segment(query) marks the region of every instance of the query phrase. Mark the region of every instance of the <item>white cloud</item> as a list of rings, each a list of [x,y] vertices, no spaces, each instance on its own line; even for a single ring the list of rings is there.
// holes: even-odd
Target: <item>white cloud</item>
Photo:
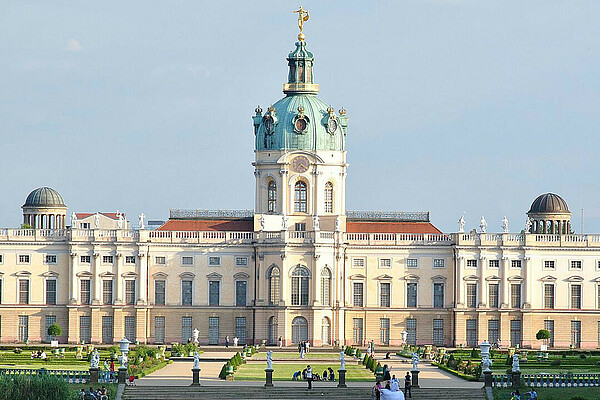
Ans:
[[[82,49],[81,43],[78,40],[74,39],[69,39],[66,49],[67,51],[78,52],[76,51],[81,51]]]

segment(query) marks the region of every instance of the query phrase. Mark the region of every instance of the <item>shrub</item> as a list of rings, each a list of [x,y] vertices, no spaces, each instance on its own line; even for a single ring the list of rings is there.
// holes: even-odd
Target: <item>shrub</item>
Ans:
[[[580,359],[581,359],[583,360],[587,358],[586,354],[582,353],[580,355]]]
[[[549,331],[545,329],[540,329],[536,334],[536,339],[539,340],[545,340],[550,339],[551,335]]]
[[[60,336],[62,333],[62,329],[57,323],[53,323],[53,324],[49,326],[47,331],[48,335],[53,337],[58,336]]]
[[[475,348],[474,347],[471,351],[470,356],[471,358],[478,359],[480,358],[480,351]]]
[[[77,398],[75,392],[70,388],[68,383],[62,379],[51,376],[33,376],[18,375],[14,376],[0,376],[0,400],[17,399],[33,399],[56,400],[69,400]]]

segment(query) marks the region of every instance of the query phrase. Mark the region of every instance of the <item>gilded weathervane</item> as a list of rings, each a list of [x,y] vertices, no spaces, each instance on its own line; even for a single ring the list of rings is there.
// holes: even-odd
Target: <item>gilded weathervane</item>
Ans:
[[[300,10],[295,10],[291,11],[294,13],[298,13],[298,25],[300,32],[299,36],[298,34],[298,39],[302,41],[306,37],[303,33],[303,28],[304,22],[306,22],[309,18],[309,11],[303,9],[301,5],[299,9]]]

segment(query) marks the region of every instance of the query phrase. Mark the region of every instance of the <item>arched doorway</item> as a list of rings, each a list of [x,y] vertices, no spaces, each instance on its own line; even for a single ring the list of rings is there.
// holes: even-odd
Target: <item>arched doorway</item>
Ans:
[[[269,323],[269,327],[268,344],[271,345],[275,345],[277,342],[277,322],[274,316],[272,316],[271,318],[270,316],[268,323]]]
[[[303,317],[299,316],[294,318],[292,322],[292,343],[298,343],[301,341],[308,340],[308,321]]]
[[[322,345],[329,345],[331,344],[330,339],[330,323],[329,318],[325,317],[322,320],[322,329],[321,336]]]

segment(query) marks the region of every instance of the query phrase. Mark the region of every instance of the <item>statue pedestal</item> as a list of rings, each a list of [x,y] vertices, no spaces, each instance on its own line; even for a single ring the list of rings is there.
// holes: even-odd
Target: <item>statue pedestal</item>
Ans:
[[[265,381],[264,387],[266,388],[273,387],[272,376],[274,370],[272,369],[265,369],[266,376]]]
[[[193,378],[193,381],[191,385],[189,386],[201,386],[200,382],[199,381],[199,374],[201,370],[200,368],[192,368]]]
[[[120,367],[118,371],[118,384],[125,384],[127,380],[127,368]]]
[[[99,379],[99,368],[91,368],[89,369],[90,377],[90,383],[93,384],[97,384]]]
[[[419,388],[419,378],[418,380],[420,370],[412,370],[411,373],[412,378],[411,387],[414,388]]]
[[[337,387],[342,388],[346,388],[347,386],[345,382],[346,369],[339,369],[338,372],[339,379]]]
[[[483,371],[484,377],[484,387],[492,387],[492,372],[491,370],[489,371]]]
[[[512,371],[512,375],[511,384],[513,388],[516,388],[520,387],[521,383],[521,378],[520,380],[521,372],[522,371]]]

